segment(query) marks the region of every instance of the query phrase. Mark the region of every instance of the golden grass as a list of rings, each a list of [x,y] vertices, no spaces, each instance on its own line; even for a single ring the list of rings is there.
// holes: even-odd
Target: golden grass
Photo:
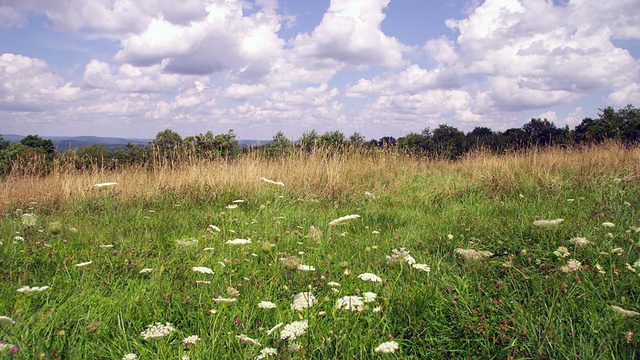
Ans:
[[[322,151],[312,153],[298,152],[275,159],[265,159],[253,154],[244,155],[232,160],[194,160],[171,166],[161,165],[151,169],[133,166],[112,171],[100,169],[80,172],[65,166],[57,168],[48,176],[10,175],[0,183],[0,209],[4,212],[16,207],[25,207],[34,200],[41,208],[61,209],[77,199],[96,196],[102,191],[93,184],[116,181],[119,186],[106,190],[124,202],[148,200],[172,190],[187,195],[195,193],[209,196],[234,191],[247,196],[269,185],[260,180],[261,177],[284,182],[287,188],[305,196],[332,197],[348,196],[365,192],[382,193],[399,188],[419,179],[428,179],[430,191],[446,192],[476,187],[498,192],[508,190],[516,186],[551,187],[581,184],[586,181],[599,181],[603,176],[637,183],[640,179],[640,151],[638,147],[629,148],[613,143],[579,149],[557,149],[531,150],[505,155],[497,155],[484,152],[472,153],[457,161],[450,161],[414,158],[389,151],[371,153],[355,151],[340,155]]]

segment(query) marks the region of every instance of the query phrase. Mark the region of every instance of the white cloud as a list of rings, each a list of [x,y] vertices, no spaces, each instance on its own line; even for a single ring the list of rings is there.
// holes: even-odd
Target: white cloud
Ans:
[[[625,106],[629,104],[637,103],[640,98],[640,83],[634,82],[628,85],[613,92],[607,97],[607,104],[615,106]]]
[[[388,4],[390,0],[352,0],[348,1],[332,0],[329,8],[321,22],[311,34],[299,34],[293,42],[293,46],[303,57],[326,59],[332,59],[340,63],[357,67],[367,67],[373,65],[392,67],[402,66],[404,63],[402,54],[410,49],[395,38],[387,36],[380,28],[381,24],[385,17],[383,10]]]

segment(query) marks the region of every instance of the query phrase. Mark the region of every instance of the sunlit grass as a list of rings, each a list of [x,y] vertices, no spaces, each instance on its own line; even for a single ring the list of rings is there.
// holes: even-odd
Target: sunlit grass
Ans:
[[[473,154],[458,162],[415,159],[391,153],[363,154],[298,153],[279,160],[264,160],[252,155],[229,161],[187,163],[148,170],[137,168],[79,173],[62,168],[47,177],[9,177],[0,184],[3,217],[0,226],[0,340],[12,346],[0,351],[0,358],[33,359],[120,359],[137,355],[138,359],[181,358],[383,358],[397,355],[406,358],[635,358],[640,352],[638,316],[640,261],[639,240],[640,150],[611,145],[580,150],[549,150],[509,155]]]

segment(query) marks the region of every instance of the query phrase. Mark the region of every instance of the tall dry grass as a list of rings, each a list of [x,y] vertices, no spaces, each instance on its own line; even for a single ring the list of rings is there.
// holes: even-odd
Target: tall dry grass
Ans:
[[[3,213],[15,207],[25,207],[36,201],[40,208],[55,210],[62,209],[78,199],[100,196],[102,191],[93,184],[116,181],[118,186],[108,189],[110,196],[117,196],[122,202],[145,201],[170,192],[176,192],[185,196],[197,196],[210,197],[234,191],[249,195],[264,188],[262,177],[284,182],[287,189],[294,189],[300,196],[339,197],[368,191],[381,193],[400,188],[415,181],[428,181],[430,191],[446,193],[471,188],[481,188],[494,192],[508,191],[516,187],[576,186],[586,181],[597,181],[604,176],[640,183],[640,151],[638,147],[629,148],[616,143],[608,143],[603,145],[586,147],[579,149],[558,149],[530,150],[509,154],[498,155],[486,152],[474,152],[457,161],[448,161],[411,157],[390,151],[372,152],[353,151],[340,154],[324,151],[291,153],[276,159],[266,159],[256,154],[247,154],[234,159],[208,161],[196,159],[188,159],[179,163],[158,165],[152,168],[133,166],[112,171],[101,169],[78,171],[70,166],[58,166],[48,176],[10,175],[0,182],[0,209]]]

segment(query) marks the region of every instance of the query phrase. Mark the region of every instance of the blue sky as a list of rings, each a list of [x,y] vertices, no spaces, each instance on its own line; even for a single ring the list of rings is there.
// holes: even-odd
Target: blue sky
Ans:
[[[560,126],[576,126],[586,116],[596,117],[599,108],[640,103],[640,0],[589,1],[499,0],[474,1],[456,0],[182,0],[69,0],[61,3],[41,0],[3,0],[0,4],[0,134],[87,135],[150,138],[168,127],[184,136],[207,132],[223,133],[233,128],[241,139],[270,139],[278,130],[294,140],[308,130],[358,132],[370,139],[389,135],[398,137],[446,123],[467,132],[480,125],[499,130],[521,126],[533,117],[545,117]]]

